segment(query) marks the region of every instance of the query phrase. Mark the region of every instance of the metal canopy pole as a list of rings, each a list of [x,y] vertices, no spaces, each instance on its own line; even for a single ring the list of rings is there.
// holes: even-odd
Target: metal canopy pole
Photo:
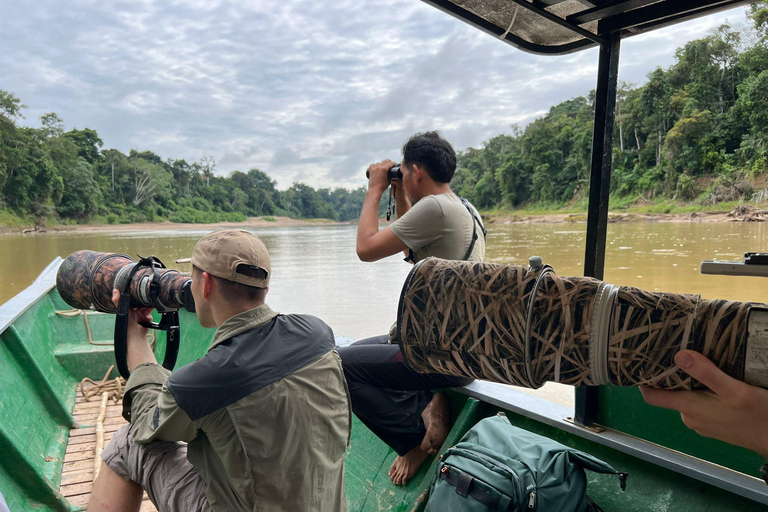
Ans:
[[[608,217],[609,193],[612,164],[613,138],[620,45],[620,34],[616,32],[607,36],[607,41],[600,46],[597,86],[596,90],[589,195],[584,272],[585,276],[603,280]],[[599,405],[598,400],[597,387],[580,386],[575,389],[575,420],[577,424],[588,426],[594,423]]]

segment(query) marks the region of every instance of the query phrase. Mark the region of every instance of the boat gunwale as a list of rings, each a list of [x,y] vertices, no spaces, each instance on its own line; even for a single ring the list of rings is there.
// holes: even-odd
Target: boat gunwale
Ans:
[[[60,266],[64,260],[60,257],[55,257],[38,276],[32,284],[5,303],[0,305],[0,335],[29,309],[56,286],[56,275]]]
[[[646,440],[609,428],[603,430],[582,427],[572,421],[574,410],[548,400],[530,395],[501,384],[476,380],[466,386],[453,389],[458,392],[530,419],[547,425],[645,461],[762,504],[768,504],[768,494],[765,490],[766,485],[763,480]]]

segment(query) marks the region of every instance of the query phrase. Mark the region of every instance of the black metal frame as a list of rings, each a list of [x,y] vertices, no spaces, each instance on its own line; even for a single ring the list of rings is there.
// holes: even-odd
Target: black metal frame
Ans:
[[[621,35],[615,32],[600,48],[595,104],[589,196],[585,254],[584,275],[603,280],[607,232],[610,184],[612,165],[613,137]],[[579,386],[575,391],[575,422],[580,425],[591,425],[595,420],[599,406],[598,387]]]
[[[751,3],[750,0],[580,0],[586,9],[562,18],[545,9],[565,0],[510,0],[515,4],[532,12],[580,36],[577,40],[566,44],[554,45],[537,44],[523,39],[476,14],[448,0],[421,0],[463,21],[524,51],[539,54],[566,54],[606,44],[612,34],[617,33],[623,38],[716,12]],[[596,34],[581,27],[582,24],[598,21]]]
[[[555,55],[572,53],[585,48],[596,46],[596,42],[585,38],[571,43],[555,46],[544,46],[535,44],[518,37],[510,33],[501,38],[501,36],[505,34],[505,30],[477,15],[447,0],[421,0],[456,18],[469,24],[474,27],[522,50],[530,53]],[[575,28],[569,25],[569,29]]]

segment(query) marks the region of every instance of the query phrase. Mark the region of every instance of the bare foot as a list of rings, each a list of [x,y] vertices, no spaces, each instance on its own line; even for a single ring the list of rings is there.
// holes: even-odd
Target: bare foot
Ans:
[[[426,433],[420,445],[421,450],[429,454],[436,454],[442,446],[450,430],[449,405],[448,396],[443,392],[437,392],[421,414],[426,429]]]
[[[390,478],[395,485],[406,485],[411,478],[415,475],[421,465],[430,455],[417,446],[403,456],[397,456],[389,471]]]

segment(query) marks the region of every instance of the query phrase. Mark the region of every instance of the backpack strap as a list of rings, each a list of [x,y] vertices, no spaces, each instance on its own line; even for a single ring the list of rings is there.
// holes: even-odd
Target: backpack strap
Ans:
[[[446,481],[447,483],[456,488],[456,493],[465,498],[468,496],[484,505],[489,509],[499,512],[507,512],[512,502],[512,498],[496,490],[481,481],[476,479],[471,474],[450,466],[443,465],[439,470],[439,479]]]
[[[468,211],[472,219],[473,227],[473,231],[471,243],[465,256],[463,261],[468,261],[474,249],[475,243],[478,238],[477,231],[477,225],[479,225],[482,231],[485,240],[487,237],[487,231],[480,219],[477,216],[473,210],[469,202],[464,198],[459,196],[462,203]]]
[[[586,501],[586,505],[585,512],[604,512],[602,508],[598,505],[587,495],[586,497],[585,495]]]

